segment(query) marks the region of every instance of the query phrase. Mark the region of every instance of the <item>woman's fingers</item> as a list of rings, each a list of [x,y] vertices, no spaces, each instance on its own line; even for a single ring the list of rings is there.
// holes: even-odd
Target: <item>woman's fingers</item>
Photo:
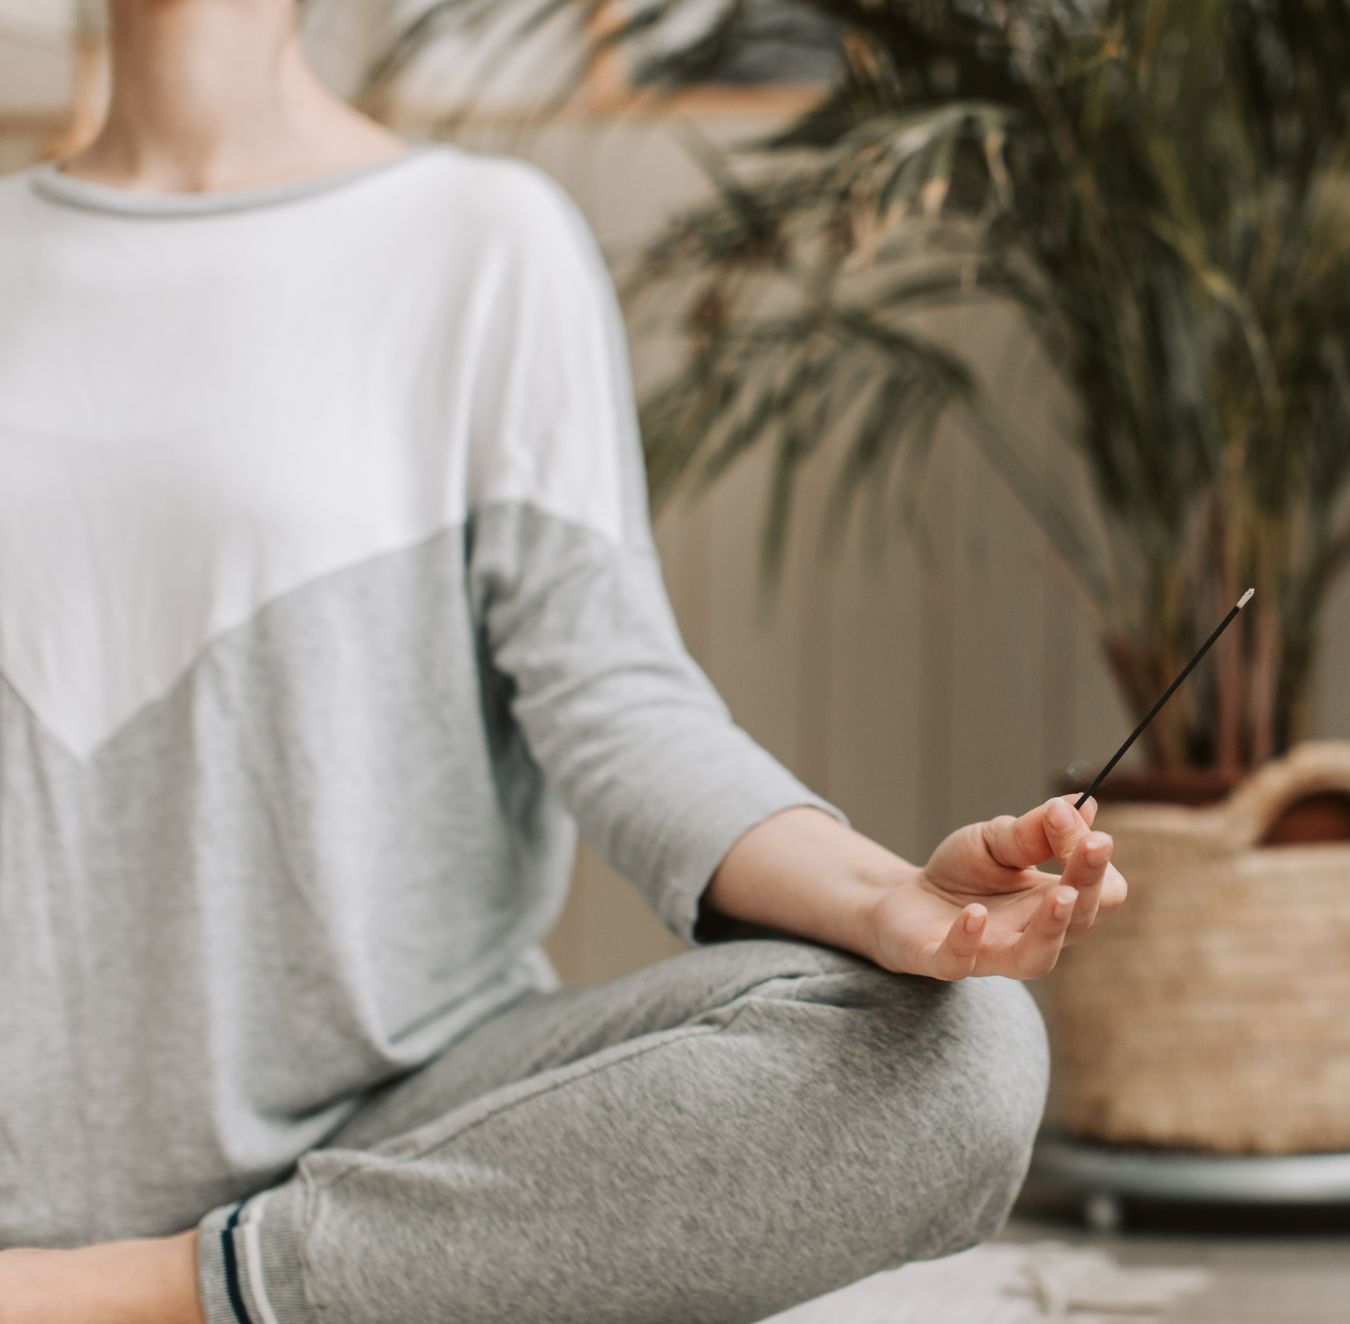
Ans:
[[[1101,891],[1099,910],[1099,918],[1110,913],[1123,903],[1129,890],[1126,880],[1117,868],[1112,863],[1107,868]]]
[[[1013,978],[1039,978],[1054,969],[1063,946],[1077,940],[1091,928],[1100,915],[1106,915],[1125,899],[1126,882],[1109,862],[1114,843],[1106,833],[1089,833],[1070,856],[1062,876],[1038,874],[1048,885],[1041,889],[1036,911],[1016,942],[995,954],[1006,958]],[[961,980],[974,973],[985,944],[990,919],[987,907],[977,902],[966,905],[953,921],[943,939],[932,943],[928,956],[928,974],[943,980]]]
[[[1067,863],[1073,852],[1092,831],[1083,814],[1073,808],[1074,796],[1054,797],[1043,807],[1043,817],[1048,847],[1052,856]]]
[[[969,904],[956,916],[943,940],[935,948],[930,959],[932,976],[943,980],[959,980],[972,974],[981,948],[988,919],[988,910],[981,903]]]
[[[999,864],[1014,869],[1032,867],[1049,858],[1051,852],[1047,849],[1044,829],[1039,817],[1044,814],[1044,805],[1021,816],[1001,815],[986,821],[981,825],[984,846],[990,856]]]
[[[1076,894],[1072,887],[1059,884],[1046,890],[1032,919],[1009,953],[1015,977],[1023,979],[1038,978],[1049,973],[1055,966],[1073,914]]]
[[[982,826],[984,843],[989,853],[997,862],[1011,868],[1021,869],[1033,867],[1052,858],[1066,859],[1078,842],[1089,833],[1096,811],[1096,802],[1089,798],[1082,811],[1074,809],[1075,794],[1053,798],[1019,816],[1003,815],[986,821]]]
[[[1096,918],[1101,901],[1103,886],[1113,847],[1112,837],[1100,832],[1088,832],[1081,838],[1067,860],[1060,883],[1072,885],[1077,891],[1078,895],[1065,941],[1074,942],[1091,927]]]

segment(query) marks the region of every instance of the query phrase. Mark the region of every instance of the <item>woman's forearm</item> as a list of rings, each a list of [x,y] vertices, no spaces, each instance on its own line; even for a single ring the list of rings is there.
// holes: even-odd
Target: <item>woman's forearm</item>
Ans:
[[[701,912],[714,920],[718,914],[752,923],[765,925],[873,959],[870,910],[880,894],[918,872],[918,867],[817,808],[802,806],[781,811],[752,828],[732,846],[703,894]]]

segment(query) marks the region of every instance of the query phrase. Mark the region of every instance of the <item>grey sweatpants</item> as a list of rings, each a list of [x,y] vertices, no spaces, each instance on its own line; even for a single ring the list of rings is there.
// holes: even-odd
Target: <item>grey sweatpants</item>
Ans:
[[[1024,1180],[1048,1088],[1049,1054],[1042,1017],[1025,985],[999,976],[947,982],[889,973],[857,956],[805,941],[752,937],[697,947],[631,975],[588,987],[528,991],[472,1028],[426,1066],[381,1088],[325,1145],[305,1153],[287,1181],[210,1214],[200,1226],[198,1278],[209,1324],[734,1324],[766,1317],[885,1268],[956,1253],[998,1233]]]

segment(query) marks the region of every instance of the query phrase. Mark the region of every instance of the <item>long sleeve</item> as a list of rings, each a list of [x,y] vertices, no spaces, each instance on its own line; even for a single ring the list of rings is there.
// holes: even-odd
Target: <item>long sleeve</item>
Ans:
[[[521,163],[520,201],[528,216],[504,253],[492,332],[484,349],[485,379],[475,405],[468,568],[471,600],[531,755],[597,852],[639,889],[673,933],[694,944],[699,898],[730,846],[751,827],[787,806],[815,805],[847,824],[847,815],[802,782],[742,728],[681,640],[652,536],[626,335],[617,297],[597,244],[575,203],[549,176]]]

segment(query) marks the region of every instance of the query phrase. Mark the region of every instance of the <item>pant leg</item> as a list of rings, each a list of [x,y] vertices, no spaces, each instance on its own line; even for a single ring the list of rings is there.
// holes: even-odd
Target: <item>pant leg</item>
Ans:
[[[288,1182],[212,1212],[200,1223],[199,1276],[209,1324],[702,1324],[753,1322],[883,1269],[958,1252],[1000,1230],[1026,1174],[1048,1087],[1048,1049],[1041,1015],[1024,985],[998,976],[949,983],[887,972],[851,954],[803,941],[751,939],[694,948],[637,973],[598,985],[528,994],[475,1028],[421,1070],[380,1090],[324,1147],[304,1154]]]

